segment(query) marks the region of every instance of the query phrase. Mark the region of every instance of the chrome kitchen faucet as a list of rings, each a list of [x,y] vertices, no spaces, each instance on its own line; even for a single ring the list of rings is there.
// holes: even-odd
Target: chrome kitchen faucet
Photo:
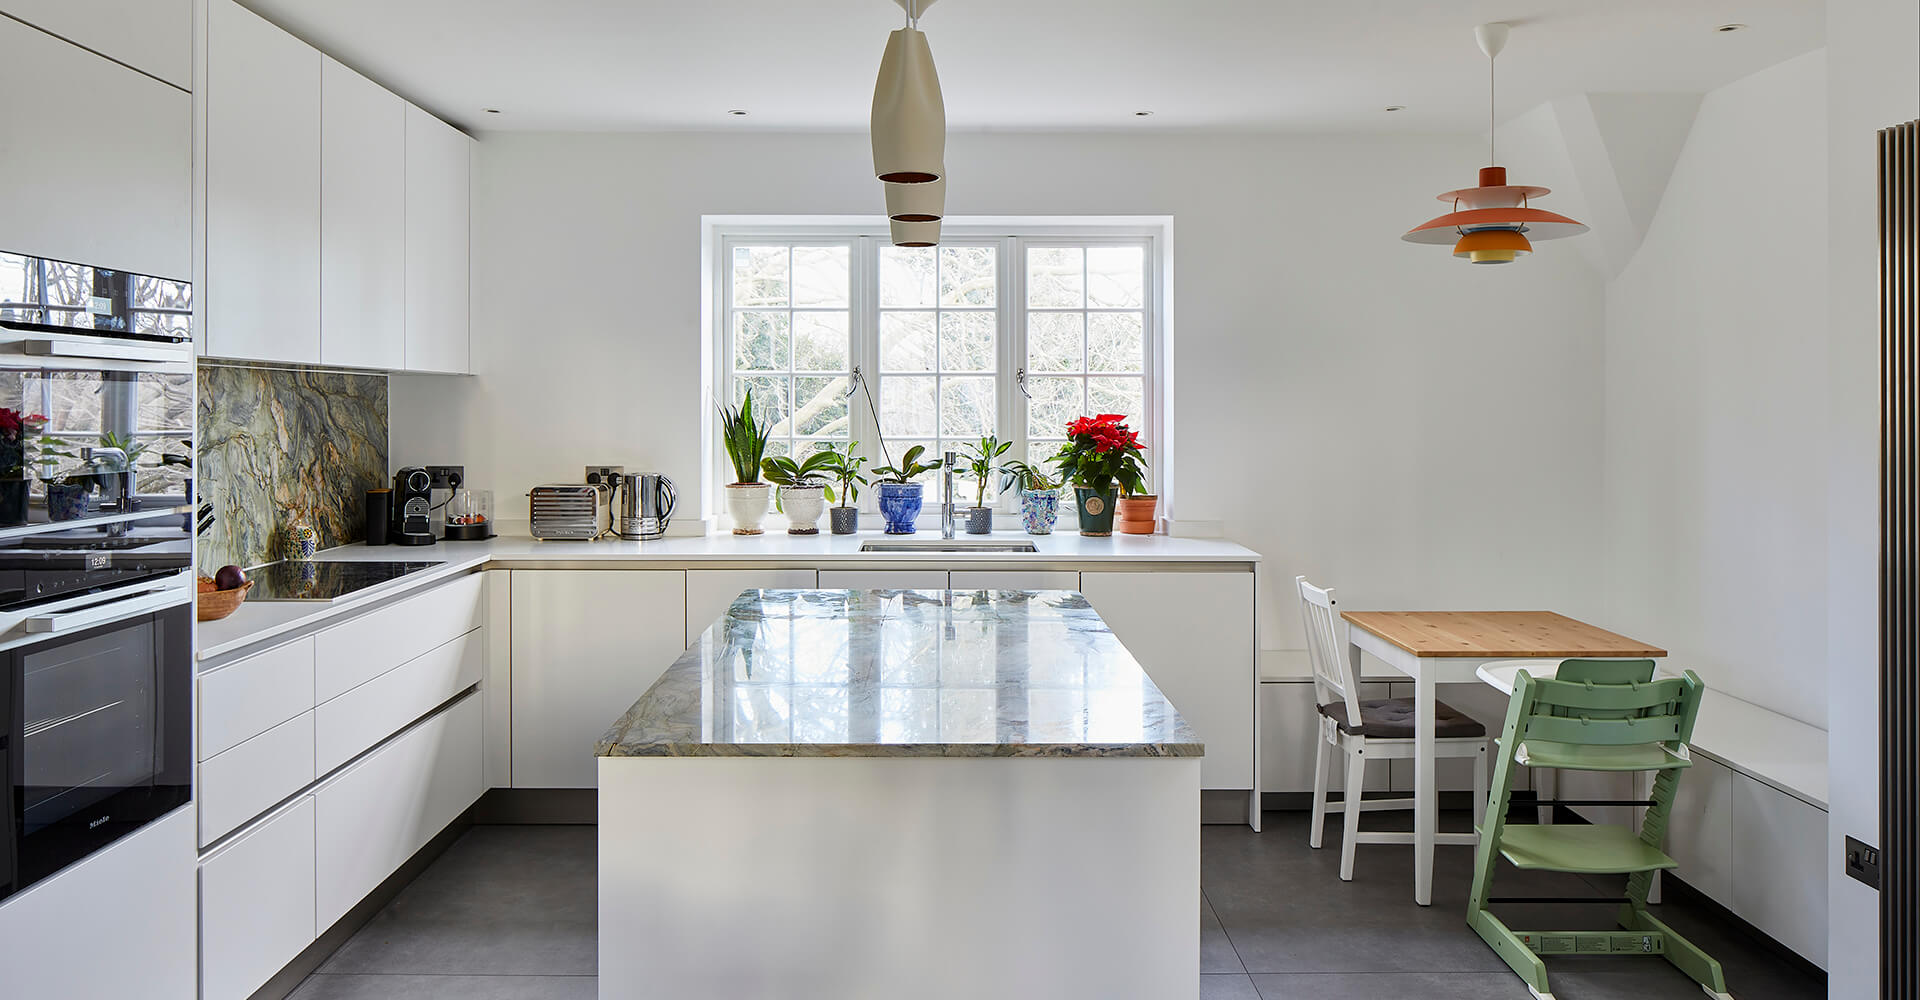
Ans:
[[[941,528],[943,540],[955,538],[954,517],[955,509],[953,499],[953,470],[958,458],[957,452],[949,450],[944,453],[943,474],[943,495]]]

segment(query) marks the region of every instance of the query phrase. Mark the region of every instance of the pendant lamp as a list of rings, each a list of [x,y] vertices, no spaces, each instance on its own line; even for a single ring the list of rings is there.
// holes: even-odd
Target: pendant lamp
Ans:
[[[889,219],[896,222],[938,222],[944,215],[944,204],[947,180],[943,177],[930,183],[916,184],[884,183],[887,212]]]
[[[912,222],[890,221],[890,234],[893,245],[898,247],[913,248],[933,247],[939,244],[941,225],[940,221]]]
[[[1567,217],[1531,207],[1530,200],[1549,194],[1549,188],[1508,184],[1506,168],[1490,165],[1479,170],[1479,186],[1441,193],[1439,200],[1453,204],[1453,211],[1424,223],[1401,237],[1407,242],[1454,246],[1454,256],[1478,264],[1505,264],[1532,253],[1532,242],[1577,235],[1588,230],[1587,226]],[[1494,61],[1506,42],[1510,26],[1501,22],[1479,25],[1475,30],[1476,39],[1489,61],[1489,162],[1494,162]]]
[[[944,177],[945,115],[939,82],[926,36],[917,29],[918,18],[934,0],[894,0],[907,12],[907,26],[890,33],[877,78],[870,121],[875,173],[880,180],[899,184],[927,184]]]

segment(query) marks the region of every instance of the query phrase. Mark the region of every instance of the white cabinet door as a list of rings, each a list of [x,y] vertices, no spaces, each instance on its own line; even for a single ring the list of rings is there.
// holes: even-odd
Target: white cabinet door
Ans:
[[[471,370],[469,350],[470,158],[472,139],[417,107],[407,105],[405,119],[405,368],[415,371],[466,373]]]
[[[324,774],[352,759],[464,690],[480,682],[484,670],[485,629],[477,629],[318,706],[315,712],[315,772]]]
[[[593,747],[601,735],[657,680],[685,648],[685,574],[677,570],[515,570],[512,575],[512,779],[515,788],[595,787],[597,766]]]
[[[485,608],[482,598],[483,578],[476,573],[445,583],[316,634],[315,700],[323,703],[483,625]]]
[[[16,21],[0,19],[0,92],[11,96],[0,104],[0,249],[180,279],[191,278],[192,98],[187,93]]]
[[[197,678],[197,759],[204,761],[314,708],[314,640],[310,635],[203,674]]]
[[[819,587],[826,589],[920,589],[943,590],[948,587],[949,577],[947,571],[929,570],[820,570],[819,575]]]
[[[406,102],[331,58],[324,58],[321,82],[321,264],[320,349],[322,362],[332,366],[398,369],[404,362],[406,237]]]
[[[1839,866],[1827,864],[1828,813],[1754,779],[1737,775],[1733,784],[1732,865],[1741,876],[1733,881],[1731,907],[1737,914],[1823,969],[1828,965],[1828,877]]]
[[[1669,821],[1666,850],[1680,865],[1673,873],[1694,888],[1731,909],[1734,901],[1733,808],[1734,782],[1747,780],[1727,767],[1696,753],[1693,766],[1679,774],[1679,789]]]
[[[184,92],[191,89],[192,61],[192,0],[0,0],[1,12],[165,81]]]
[[[686,576],[686,596],[687,604],[685,642],[688,647],[724,614],[732,603],[743,591],[751,589],[806,589],[817,587],[817,572],[811,569],[799,570],[688,570]]]
[[[312,783],[315,777],[314,712],[310,711],[246,741],[198,765],[195,784],[200,830],[199,846],[207,846]]]
[[[315,807],[312,795],[301,797],[237,835],[234,840],[202,859],[199,876],[200,891],[202,1000],[244,1000],[315,940]]]
[[[1079,590],[1079,573],[1070,571],[955,571],[949,573],[949,586],[955,590],[997,589],[1022,591],[1027,590]]]
[[[456,702],[315,787],[315,928],[322,933],[472,804],[481,794],[482,703],[475,692]]]
[[[486,629],[485,676],[481,691],[485,707],[484,762],[484,779],[487,788],[511,787],[511,570],[490,570],[483,573]]]
[[[217,357],[300,363],[320,362],[320,276],[321,54],[231,0],[209,0],[205,112],[206,128],[206,281],[196,292],[206,297],[205,353]]]
[[[1099,614],[1206,744],[1202,787],[1209,789],[1252,789],[1254,770],[1255,657],[1253,633],[1253,574],[1249,572],[1133,572],[1091,571],[1081,573],[1081,590]]]

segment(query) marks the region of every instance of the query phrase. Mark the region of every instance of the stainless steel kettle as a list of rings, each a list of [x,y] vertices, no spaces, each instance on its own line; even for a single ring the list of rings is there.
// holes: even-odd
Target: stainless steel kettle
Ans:
[[[667,476],[656,474],[627,474],[620,477],[619,517],[615,518],[616,531],[621,538],[631,540],[647,540],[660,538],[666,533],[676,500],[675,486]]]

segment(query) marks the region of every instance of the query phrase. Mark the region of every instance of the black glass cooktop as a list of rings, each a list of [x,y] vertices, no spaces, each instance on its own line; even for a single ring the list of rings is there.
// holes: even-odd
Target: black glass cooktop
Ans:
[[[248,601],[302,601],[325,602],[397,580],[409,574],[444,565],[438,561],[417,562],[315,561],[282,561],[253,569],[247,574],[255,585],[249,593]]]

